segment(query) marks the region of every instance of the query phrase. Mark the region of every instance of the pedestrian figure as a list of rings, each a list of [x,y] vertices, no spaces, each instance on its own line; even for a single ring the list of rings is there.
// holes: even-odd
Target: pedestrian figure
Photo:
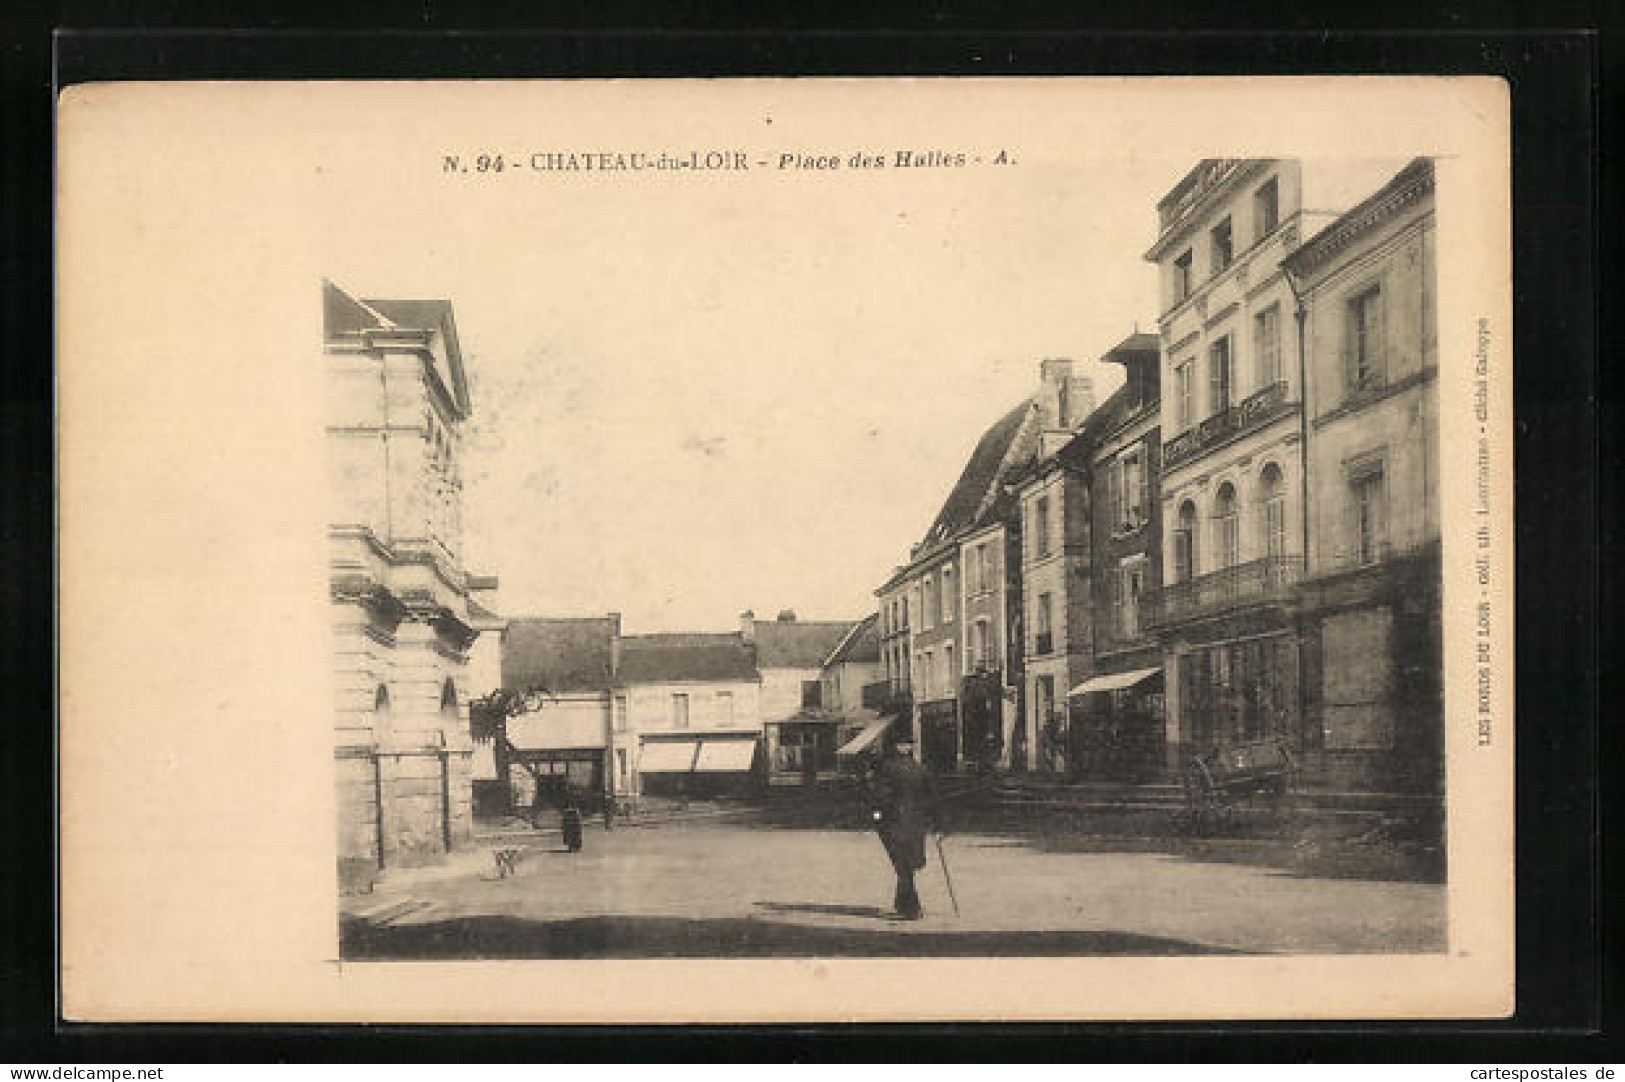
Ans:
[[[909,748],[901,742],[889,742],[867,782],[876,828],[896,875],[894,909],[901,919],[918,920],[924,915],[915,883],[915,876],[926,864],[925,837],[928,819],[935,827],[938,812],[930,778],[924,767],[909,754]]]
[[[606,832],[613,831],[616,812],[616,796],[610,795],[604,798],[602,811],[604,828]]]
[[[566,791],[561,814],[561,831],[565,845],[570,852],[579,852],[583,846],[583,823],[581,813],[573,793]]]

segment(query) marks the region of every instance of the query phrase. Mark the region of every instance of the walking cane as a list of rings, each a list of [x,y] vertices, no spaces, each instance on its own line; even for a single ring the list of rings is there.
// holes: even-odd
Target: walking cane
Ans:
[[[949,867],[945,854],[942,835],[938,834],[936,838],[936,845],[939,856],[939,862],[942,869],[950,899],[956,917],[960,915],[960,909],[954,889]]]

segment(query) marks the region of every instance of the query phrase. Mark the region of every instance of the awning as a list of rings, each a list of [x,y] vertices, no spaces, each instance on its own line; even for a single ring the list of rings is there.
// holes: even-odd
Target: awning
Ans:
[[[703,742],[693,769],[700,772],[742,772],[750,770],[755,756],[756,744],[754,740],[736,740],[707,740]]]
[[[1090,679],[1071,689],[1068,697],[1088,693],[1118,690],[1132,686],[1161,671],[1161,666],[1099,676]]]
[[[875,743],[891,724],[891,719],[883,719],[869,723],[865,728],[849,741],[837,750],[837,755],[856,755],[868,749]]]
[[[699,742],[695,740],[676,740],[644,743],[638,765],[639,771],[644,773],[657,772],[690,772],[699,751]]]

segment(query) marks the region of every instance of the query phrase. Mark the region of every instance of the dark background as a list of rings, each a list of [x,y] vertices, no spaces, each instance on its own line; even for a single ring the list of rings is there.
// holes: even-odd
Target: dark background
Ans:
[[[1620,48],[1611,34],[1515,28],[1599,25],[1601,8],[1580,4],[1450,6],[1426,3],[1345,5],[1331,12],[1268,2],[1247,8],[1253,27],[1219,21],[1236,13],[1146,2],[1084,8],[869,7],[819,30],[774,10],[726,13],[711,5],[562,4],[452,7],[424,0],[408,5],[34,3],[13,11],[0,60],[5,124],[3,314],[7,355],[0,364],[0,536],[4,536],[5,722],[0,930],[0,1060],[14,1063],[399,1060],[1000,1060],[1621,1062],[1617,984],[1604,984],[1604,953],[1620,973],[1617,938],[1604,938],[1603,899],[1620,897],[1619,859],[1602,848],[1606,764],[1618,763],[1619,729],[1598,706],[1616,684],[1615,622],[1599,627],[1597,611],[1617,612],[1618,511],[1603,483],[1620,457],[1616,379],[1597,363],[1600,330],[1618,342],[1618,314],[1598,279],[1617,260],[1618,208],[1598,198],[1620,181],[1604,172],[1601,118],[1616,126]],[[54,761],[50,140],[54,87],[101,79],[575,77],[610,76],[1489,73],[1509,79],[1513,99],[1518,617],[1518,1016],[1507,1021],[1396,1025],[1338,1024],[800,1027],[677,1031],[367,1027],[62,1027],[57,1021],[54,962]]]

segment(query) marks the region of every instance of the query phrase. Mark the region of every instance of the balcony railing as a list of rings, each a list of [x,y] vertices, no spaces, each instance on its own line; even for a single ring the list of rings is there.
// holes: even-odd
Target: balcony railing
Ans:
[[[1256,392],[1237,405],[1210,416],[1194,427],[1163,443],[1162,462],[1164,468],[1170,468],[1231,437],[1258,427],[1291,409],[1295,404],[1287,400],[1288,385],[1283,381],[1277,381]]]
[[[1219,612],[1225,609],[1286,599],[1302,577],[1304,563],[1301,557],[1272,556],[1233,566],[1165,587],[1153,597],[1152,618],[1158,625]]]
[[[1035,636],[1035,654],[1040,656],[1052,653],[1053,649],[1053,637],[1051,633],[1040,633]]]

